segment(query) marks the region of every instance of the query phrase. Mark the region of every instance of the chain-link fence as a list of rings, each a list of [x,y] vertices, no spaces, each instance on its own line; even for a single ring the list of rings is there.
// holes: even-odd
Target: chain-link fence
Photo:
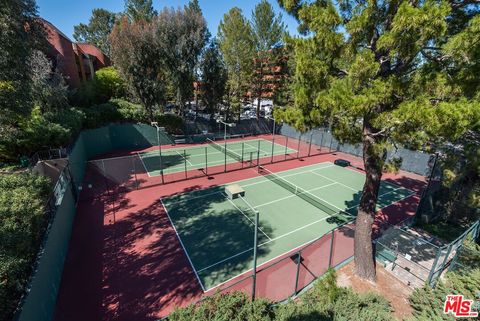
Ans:
[[[82,163],[82,156],[81,142],[77,142],[79,151],[74,156],[79,158],[79,164],[72,162],[72,167],[81,171],[82,166],[86,166],[85,175],[79,186],[82,190],[82,197],[92,197],[106,191],[119,192],[170,183],[200,177],[208,177],[219,174],[268,164],[313,156],[329,152],[314,145],[312,141],[297,139],[279,135],[268,135],[257,137],[242,137],[218,141],[211,141],[191,147],[185,146],[179,147],[175,145],[131,154],[127,156],[96,159]],[[83,156],[87,156],[85,151]]]
[[[469,238],[473,240],[477,240],[480,230],[480,221],[478,221],[460,236],[452,242],[447,243],[424,232],[421,229],[411,228],[407,226],[389,226],[376,241],[376,258],[378,262],[399,279],[408,285],[414,287],[422,287],[425,283],[434,288],[443,273],[447,271],[454,266],[457,260],[464,242]]]
[[[328,128],[320,128],[314,129],[302,134],[290,126],[285,124],[281,124],[279,132],[283,135],[294,138],[312,142],[313,144],[327,149],[331,152],[337,151],[359,157],[363,156],[362,145],[342,144],[336,139]],[[432,156],[428,153],[425,153],[421,151],[415,151],[403,148],[387,151],[387,159],[402,158],[401,169],[410,172],[425,176],[429,176],[431,169],[431,160]]]
[[[250,271],[236,277],[206,292],[204,298],[219,293],[228,293],[234,291],[241,291],[253,297],[267,298],[272,301],[279,302],[290,299],[309,287],[313,282],[326,273],[329,268],[337,269],[349,262],[353,257],[353,247],[354,225],[351,221],[338,227],[316,239],[257,267],[255,275]]]

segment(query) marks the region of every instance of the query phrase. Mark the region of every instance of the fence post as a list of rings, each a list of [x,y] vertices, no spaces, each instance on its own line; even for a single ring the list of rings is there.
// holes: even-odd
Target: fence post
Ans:
[[[227,155],[226,150],[227,152],[227,145],[225,140],[225,147],[224,145],[225,150],[224,155],[225,153],[224,158],[224,172],[227,172]]]
[[[132,159],[132,163],[134,176],[136,189],[138,189],[138,182],[136,172],[135,160],[133,156],[131,159]]]
[[[208,158],[207,147],[205,147],[205,173],[207,177],[208,175]]]
[[[242,149],[241,160],[241,164],[243,170],[244,164],[244,142],[242,142]]]
[[[257,166],[259,170],[260,164],[260,140],[258,140],[257,153]]]
[[[285,155],[284,153],[285,159],[286,160],[287,158],[287,154],[288,142],[288,138],[290,137],[286,136],[285,151]]]
[[[184,162],[185,176],[186,180],[188,178],[187,171],[187,160],[186,156],[186,152],[185,148],[183,152]]]
[[[298,137],[297,154],[297,160],[300,156],[300,152],[301,138],[301,136],[303,135],[299,134],[301,135]]]
[[[448,257],[450,254],[452,248],[453,242],[448,245],[448,249],[444,259],[441,265],[442,271],[448,259]]]
[[[252,278],[253,276],[252,289],[252,300],[255,300],[256,290],[256,283],[257,257],[258,237],[259,212],[257,210],[255,213],[255,220],[254,241],[254,246],[253,251],[254,249],[253,258],[253,271]]]
[[[320,151],[322,151],[323,145],[324,131],[323,127],[322,129],[320,143]]]
[[[427,279],[427,283],[430,287],[431,286],[431,282],[436,268],[437,262],[439,258],[440,254],[442,250],[442,248],[439,248],[437,251],[436,256],[431,269],[429,275]]]
[[[313,137],[314,130],[312,130],[310,137],[310,139],[308,151],[308,157],[312,156],[311,155],[311,148]]]
[[[335,230],[331,230],[333,231],[330,233],[332,233],[330,246],[329,261],[329,268],[333,267],[332,266],[333,250],[334,240]]]
[[[298,293],[298,289],[299,275],[301,263],[302,258],[301,255],[301,251],[299,251],[296,253],[297,257],[297,269],[296,274],[295,287],[294,294],[292,295],[296,295]]]

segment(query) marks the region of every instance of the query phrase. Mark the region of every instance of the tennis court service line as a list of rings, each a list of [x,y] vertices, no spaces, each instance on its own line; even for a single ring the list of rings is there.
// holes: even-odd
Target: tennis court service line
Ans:
[[[248,143],[244,143],[254,149],[256,151],[257,149],[262,152],[268,154],[271,152],[267,152],[260,148],[256,148],[259,146],[255,147],[253,146]],[[276,144],[274,143],[273,143],[269,142],[274,145]],[[288,149],[288,146],[287,147]]]
[[[264,246],[270,243],[285,237],[289,235],[294,233],[311,226],[315,224],[323,221],[331,217],[330,215],[326,214],[327,216],[313,222],[307,224],[296,229],[262,243],[257,246],[259,247]],[[225,262],[246,253],[253,250],[253,247],[252,247],[248,249],[240,252],[227,258],[221,260],[213,264],[198,270],[198,273],[208,269]],[[291,250],[281,254],[276,257],[269,260],[261,264],[263,265],[276,258],[283,255],[288,252],[293,251]],[[295,248],[297,248],[309,243],[314,240],[309,241],[299,246]],[[314,239],[315,241],[318,237]]]
[[[331,217],[330,215],[326,214],[327,216],[291,231],[272,239],[269,241],[259,244],[258,247],[263,246],[301,230],[315,224],[325,220]],[[287,253],[292,252],[308,244],[317,240],[327,234],[328,232],[322,235],[304,243],[298,246],[262,263],[260,266],[264,265],[286,254]],[[234,258],[253,250],[253,247],[250,248],[227,258],[221,260],[217,262],[198,271],[199,273]],[[412,193],[405,197],[385,206],[380,208],[377,212],[387,207],[397,203],[417,193]],[[246,271],[209,289],[207,290],[211,290],[224,284],[240,275],[252,270],[250,269]],[[352,216],[352,220],[345,224],[352,223],[356,217]],[[384,195],[391,192],[381,194]]]
[[[236,181],[226,184],[227,185],[236,183],[241,185],[242,187],[246,187],[264,183],[269,182],[269,180],[264,178],[263,177],[264,176],[257,176],[257,177]],[[209,193],[197,196],[191,197],[187,199],[180,200],[172,202],[168,204],[180,204],[185,202],[190,201],[193,199],[197,199],[210,196],[218,193],[222,193],[221,191],[217,191],[215,192]],[[287,177],[296,176],[296,175],[308,173],[312,171],[311,169],[305,171],[293,173],[292,174],[281,176],[283,177]],[[241,182],[252,180],[258,178],[263,178],[261,181],[256,182],[248,184],[242,185]],[[176,195],[169,196],[172,197],[178,197],[182,195],[189,193],[193,193],[191,192],[186,192],[188,193],[183,193]],[[312,164],[314,165],[305,166],[305,168],[316,166],[320,165],[318,164]],[[336,166],[332,164],[325,167],[319,168],[321,169],[330,167],[334,166]],[[330,162],[325,162],[328,163]],[[286,170],[289,171],[291,170]]]
[[[145,163],[144,163],[143,159],[137,151],[137,156],[139,157],[144,168],[148,176],[148,177],[152,177],[151,176],[147,168],[146,167]]]
[[[180,243],[195,274],[200,284],[202,289],[204,292],[206,291],[202,282],[192,261],[188,253],[176,228],[171,219],[167,209],[162,200],[160,200],[162,205],[169,220],[171,225],[173,228]]]
[[[188,163],[190,164],[190,166],[194,167],[194,166],[185,156],[178,152],[179,151],[175,149],[175,152],[180,156]]]
[[[278,175],[281,176],[282,178],[289,177],[290,177],[311,172],[312,170],[313,169],[308,169],[310,170],[307,170],[286,175]],[[248,184],[243,185],[239,184],[243,187],[246,187],[264,183],[270,181],[267,179],[264,180]],[[336,165],[330,165],[323,167],[317,169],[322,169],[332,167]],[[305,166],[305,168],[314,166],[318,166],[320,164],[315,164],[313,165]],[[292,171],[290,170],[285,170],[287,171],[277,172],[276,174],[288,171]],[[246,180],[242,180],[235,183],[238,183]],[[264,177],[262,176],[257,176],[260,177]],[[249,180],[251,179],[246,179]]]
[[[338,184],[343,186],[353,191],[357,192],[360,190],[356,189],[355,189],[351,187],[340,182],[338,182],[323,175],[315,172],[316,171],[312,171],[312,173],[316,175],[324,178],[333,182],[337,182]]]
[[[255,222],[250,219],[233,201],[227,197],[228,196],[222,193],[225,197],[237,210],[241,212],[243,216],[245,216],[246,219],[255,226]],[[258,226],[259,231],[263,234],[270,240],[272,239],[259,227]]]
[[[275,203],[283,200],[291,198],[298,195],[293,193],[290,195],[285,197],[279,198],[269,202],[261,204],[256,206],[256,208],[261,207]],[[333,185],[338,184],[334,182],[323,186],[317,187],[310,190],[308,192],[319,190]],[[336,208],[341,209],[339,208],[335,206]],[[334,206],[333,203],[332,206]],[[321,199],[320,197],[319,199]]]

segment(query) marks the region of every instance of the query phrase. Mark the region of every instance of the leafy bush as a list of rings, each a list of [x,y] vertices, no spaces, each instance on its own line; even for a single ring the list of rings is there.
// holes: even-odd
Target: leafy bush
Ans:
[[[149,123],[149,119],[146,110],[142,105],[129,102],[122,99],[111,99],[109,102],[102,104],[92,106],[88,108],[84,109],[86,115],[85,128],[96,128],[106,125],[110,123],[121,122]],[[178,116],[169,114],[162,114],[157,113],[154,119],[158,122],[159,126],[165,127],[167,131],[176,134],[182,134],[184,125],[182,118]]]
[[[272,307],[270,302],[262,299],[251,302],[248,296],[239,292],[227,294],[218,294],[205,300],[198,304],[179,309],[169,316],[169,321],[179,321],[239,320],[305,321],[350,321],[354,320],[369,321],[390,321],[392,317],[392,309],[386,300],[374,294],[356,294],[352,290],[336,286],[336,274],[332,269],[310,290],[301,296],[299,300]]]
[[[46,226],[47,218],[44,214],[44,205],[49,195],[50,183],[45,177],[28,173],[21,174],[0,175],[0,315],[2,320],[10,320],[15,309],[26,287],[32,270],[32,266],[39,248]]]
[[[55,148],[61,146],[65,146],[71,141],[72,137],[81,130],[83,123],[84,113],[77,109],[73,108],[64,109],[57,111],[46,112],[42,113],[39,107],[35,107],[27,119],[20,119],[18,126],[5,126],[0,137],[0,158],[11,161],[18,161],[21,156],[29,155],[36,151],[49,148]]]
[[[24,130],[24,135],[18,144],[27,150],[20,154],[27,155],[35,151],[49,148],[53,148],[61,146],[65,146],[70,142],[72,137],[81,130],[84,117],[84,113],[74,108],[65,109],[57,112],[53,112],[41,113],[38,108],[35,108],[32,113],[31,118],[25,123]]]
[[[70,97],[70,102],[72,105],[79,106],[86,108],[90,106],[102,104],[107,102],[113,98],[121,98],[126,96],[126,89],[124,80],[120,76],[117,70],[113,67],[107,67],[96,71],[95,76],[92,80],[84,83],[75,91],[74,91]]]
[[[218,294],[204,300],[201,304],[195,305],[191,305],[187,308],[179,309],[172,313],[169,317],[169,321],[201,321],[214,320],[219,321],[252,320],[259,321],[263,320],[268,321],[274,319],[268,301],[261,299],[256,300],[252,302],[246,294],[239,292],[235,292],[230,294]]]
[[[96,99],[100,102],[106,102],[112,98],[117,98],[124,97],[126,92],[125,87],[125,83],[123,79],[119,74],[117,70],[113,67],[107,67],[96,71],[94,80],[94,84]]]
[[[165,127],[166,131],[173,134],[182,134],[184,130],[184,123],[182,118],[178,116],[170,114],[166,114],[162,115],[159,115],[155,117],[159,125],[160,126]]]
[[[359,294],[355,293],[350,289],[338,287],[336,283],[336,276],[334,270],[329,270],[323,278],[316,283],[313,289],[304,294],[298,302],[290,302],[283,306],[279,306],[276,310],[276,321],[323,321],[321,320],[342,321],[358,320],[367,321],[383,321],[392,319],[392,310],[387,300],[373,293]]]
[[[116,105],[110,102],[102,104],[91,106],[91,107],[83,110],[86,116],[85,123],[85,128],[95,128],[100,127],[109,123],[122,121],[123,118]]]
[[[414,310],[414,316],[410,321],[419,321],[442,320],[448,321],[457,319],[451,315],[447,315],[443,314],[443,308],[446,295],[451,294],[463,294],[467,299],[480,300],[480,259],[480,246],[471,241],[466,240],[459,259],[461,266],[461,271],[451,272],[447,273],[445,281],[440,280],[434,290],[427,286],[420,289],[416,289],[410,298],[411,305]],[[480,307],[476,306],[478,311]]]

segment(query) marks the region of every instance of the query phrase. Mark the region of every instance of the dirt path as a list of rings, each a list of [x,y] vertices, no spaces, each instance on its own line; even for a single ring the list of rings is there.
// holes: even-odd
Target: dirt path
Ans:
[[[409,303],[408,299],[413,290],[390,274],[382,267],[377,265],[377,279],[376,283],[363,280],[355,276],[353,269],[355,264],[352,261],[337,271],[337,282],[339,286],[347,287],[351,287],[354,291],[362,293],[371,291],[379,294],[387,299],[391,304],[394,310],[394,314],[398,320],[403,320],[412,315],[412,309]]]

